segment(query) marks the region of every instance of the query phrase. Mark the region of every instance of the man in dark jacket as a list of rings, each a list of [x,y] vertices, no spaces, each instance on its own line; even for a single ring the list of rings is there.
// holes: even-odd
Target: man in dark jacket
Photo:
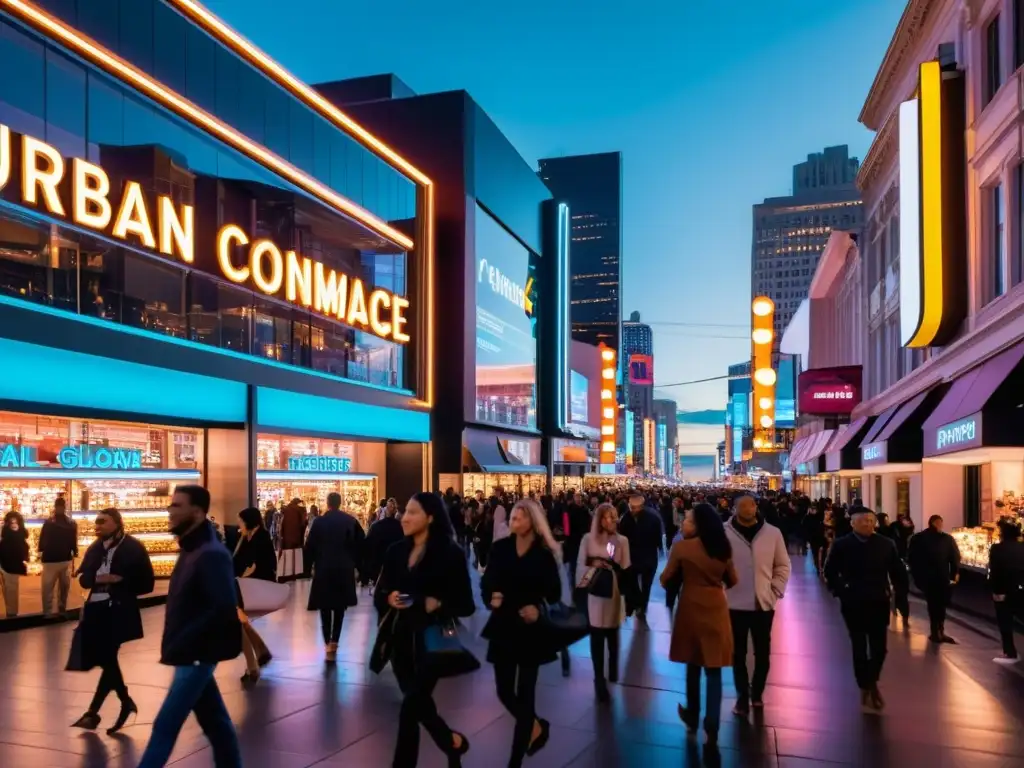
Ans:
[[[383,565],[385,553],[391,545],[403,539],[404,533],[401,524],[396,515],[398,509],[393,506],[388,506],[385,512],[385,516],[371,525],[365,541],[363,563],[360,574],[361,582],[366,583],[376,580]]]
[[[69,594],[73,560],[78,557],[78,544],[77,525],[67,513],[65,499],[59,496],[54,503],[53,515],[43,524],[38,543],[38,549],[42,566],[42,578],[41,583],[43,616],[48,617],[53,616],[53,594],[56,586],[57,592],[57,615],[61,616],[66,613]]]
[[[187,485],[175,488],[168,511],[170,532],[178,537],[180,552],[169,582],[160,662],[175,668],[172,683],[164,702],[154,721],[149,741],[138,768],[160,768],[166,764],[188,714],[192,711],[210,743],[216,768],[241,768],[242,763],[237,736],[214,677],[215,665],[240,655],[242,631],[237,609],[235,581],[231,554],[217,537],[213,525],[207,518],[211,496],[204,487]]]
[[[578,582],[576,571],[576,565],[583,536],[591,530],[592,516],[580,493],[576,493],[567,508],[568,531],[565,531],[564,560],[569,570],[569,587],[574,589]]]
[[[313,575],[307,609],[320,612],[327,662],[334,664],[346,608],[357,605],[355,570],[363,555],[365,536],[362,528],[353,516],[341,511],[341,495],[335,492],[327,495],[327,512],[314,522],[306,542],[304,557],[312,565]],[[389,511],[394,507],[389,503]]]
[[[628,500],[629,510],[620,523],[619,533],[629,539],[629,554],[632,567],[639,581],[640,593],[640,603],[637,610],[637,617],[644,620],[657,567],[660,553],[664,550],[664,531],[661,517],[647,506],[645,498],[639,494],[633,494]]]
[[[930,640],[934,643],[956,643],[954,639],[946,635],[944,628],[947,608],[950,599],[952,586],[959,580],[960,553],[954,538],[943,531],[943,517],[934,514],[929,520],[928,528],[912,537],[909,544],[908,561],[915,585],[925,595],[930,623]]]
[[[881,710],[886,705],[877,686],[886,656],[891,597],[894,591],[898,599],[903,599],[907,589],[907,574],[891,540],[874,534],[878,522],[873,511],[860,507],[854,509],[852,517],[853,532],[835,541],[830,550],[825,566],[825,578],[830,591],[840,599],[842,612],[852,643],[855,678],[861,690],[861,704],[866,709]]]

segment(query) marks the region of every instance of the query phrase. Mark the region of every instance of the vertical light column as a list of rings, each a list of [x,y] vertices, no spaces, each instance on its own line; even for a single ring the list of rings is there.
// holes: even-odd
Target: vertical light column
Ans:
[[[602,369],[601,390],[601,439],[600,462],[602,474],[613,474],[615,470],[616,440],[616,428],[618,413],[616,394],[616,352],[602,343],[599,347],[601,354]]]
[[[751,368],[752,372],[752,410],[754,434],[752,447],[756,450],[773,450],[775,445],[774,427],[775,421],[775,387],[777,375],[772,366],[774,304],[770,298],[761,295],[752,301],[752,330],[751,334],[752,348]]]

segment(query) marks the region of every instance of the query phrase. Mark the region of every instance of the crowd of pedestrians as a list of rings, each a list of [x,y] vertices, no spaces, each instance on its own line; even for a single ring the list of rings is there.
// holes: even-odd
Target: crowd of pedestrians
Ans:
[[[720,728],[724,669],[731,668],[736,694],[735,717],[765,706],[775,609],[785,596],[794,556],[808,556],[838,603],[849,634],[853,671],[865,711],[878,713],[886,706],[880,685],[893,613],[908,627],[910,583],[924,596],[933,644],[956,643],[946,632],[946,610],[960,575],[960,555],[940,516],[932,516],[919,534],[908,516],[893,522],[858,503],[846,506],[801,495],[669,488],[616,488],[524,498],[495,489],[493,496],[417,493],[402,507],[393,499],[382,500],[368,527],[341,509],[340,495],[329,494],[324,514],[308,514],[294,502],[281,511],[245,509],[238,516],[238,534],[230,549],[209,516],[210,494],[200,486],[178,486],[170,502],[169,525],[181,548],[169,587],[159,661],[175,670],[140,766],[164,766],[190,711],[212,744],[216,766],[241,766],[239,744],[213,674],[218,663],[244,656],[244,684],[255,684],[272,656],[249,616],[268,610],[261,598],[247,606],[251,586],[310,575],[308,610],[320,613],[325,663],[336,662],[346,610],[358,604],[358,585],[372,587],[380,622],[368,666],[376,673],[390,665],[402,694],[393,766],[416,766],[421,725],[454,767],[471,748],[467,736],[447,725],[432,696],[439,679],[475,672],[481,665],[464,643],[460,621],[476,612],[470,568],[479,570],[480,604],[490,613],[482,631],[497,698],[514,719],[508,766],[517,766],[546,747],[551,725],[536,708],[539,668],[561,658],[563,674],[570,675],[568,646],[588,635],[596,703],[608,704],[619,678],[620,630],[627,618],[646,627],[653,582],[659,578],[673,617],[669,659],[686,665],[686,694],[678,715],[691,734],[703,725],[705,744],[714,749]],[[88,594],[68,657],[68,671],[101,669],[94,698],[74,726],[92,731],[100,726],[103,703],[114,692],[121,706],[107,733],[118,733],[137,712],[118,663],[119,648],[144,634],[137,598],[153,591],[153,568],[142,544],[126,533],[118,509],[104,509],[95,516],[96,537],[75,573]],[[1000,522],[1001,541],[992,548],[990,583],[1006,664],[1018,659],[1012,630],[1024,590],[1024,547],[1019,526],[1009,519]],[[59,573],[69,570],[77,540],[64,535],[74,525],[59,506],[43,531],[53,590],[67,595]],[[14,544],[23,521],[8,514],[0,556],[25,556]]]

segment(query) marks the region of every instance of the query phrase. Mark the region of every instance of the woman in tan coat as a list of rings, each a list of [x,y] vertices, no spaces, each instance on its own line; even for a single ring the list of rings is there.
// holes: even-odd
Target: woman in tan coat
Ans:
[[[703,668],[707,681],[707,709],[704,724],[708,745],[716,746],[722,698],[722,668],[732,666],[733,638],[725,590],[737,584],[737,575],[731,559],[731,548],[721,520],[713,507],[703,502],[687,512],[681,527],[683,538],[673,545],[661,581],[663,587],[680,580],[682,585],[670,644],[670,660],[687,665],[687,708],[679,707],[679,715],[691,733],[696,732],[700,710],[700,676]]]
[[[606,503],[600,505],[595,511],[590,532],[584,535],[580,547],[576,571],[582,583],[601,580],[597,587],[588,589],[588,612],[591,629],[590,643],[595,679],[595,693],[600,703],[607,703],[610,698],[605,677],[605,646],[608,651],[608,678],[614,683],[618,681],[619,630],[625,618],[625,603],[619,583],[619,574],[631,568],[629,540],[617,533],[618,513],[613,505]]]

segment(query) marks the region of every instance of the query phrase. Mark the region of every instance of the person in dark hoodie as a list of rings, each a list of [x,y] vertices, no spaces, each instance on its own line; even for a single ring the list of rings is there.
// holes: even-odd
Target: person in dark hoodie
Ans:
[[[390,546],[404,538],[402,526],[397,516],[397,505],[388,505],[382,518],[371,525],[365,541],[363,562],[360,573],[361,581],[366,582],[376,582],[383,566],[384,556]]]
[[[952,587],[959,579],[960,552],[954,538],[943,531],[943,518],[938,515],[931,515],[927,529],[915,535],[910,541],[908,552],[908,562],[914,582],[926,598],[931,630],[928,638],[934,643],[955,643],[954,639],[945,633],[946,610],[950,600]]]
[[[200,485],[176,486],[168,509],[170,532],[178,537],[180,552],[169,582],[160,663],[174,667],[174,676],[165,700],[153,723],[151,736],[138,768],[161,768],[167,763],[181,729],[190,712],[194,713],[212,748],[215,768],[242,768],[242,760],[236,733],[214,677],[217,663],[238,657],[241,652],[242,629],[238,614],[232,555],[218,539],[213,525],[207,518],[210,505],[210,493]]]
[[[830,591],[840,599],[842,614],[851,639],[855,677],[861,692],[861,706],[867,711],[879,711],[886,706],[878,685],[886,654],[891,601],[894,592],[897,599],[905,599],[907,588],[907,572],[891,540],[875,534],[877,521],[873,510],[857,506],[852,512],[853,533],[836,539],[831,547],[825,565],[825,579]]]
[[[664,530],[662,521],[659,515],[647,505],[646,499],[638,492],[629,496],[627,513],[619,523],[619,532],[629,540],[632,566],[637,575],[640,601],[636,611],[638,620],[646,621],[646,613],[654,580],[657,570],[660,554],[664,552]]]

